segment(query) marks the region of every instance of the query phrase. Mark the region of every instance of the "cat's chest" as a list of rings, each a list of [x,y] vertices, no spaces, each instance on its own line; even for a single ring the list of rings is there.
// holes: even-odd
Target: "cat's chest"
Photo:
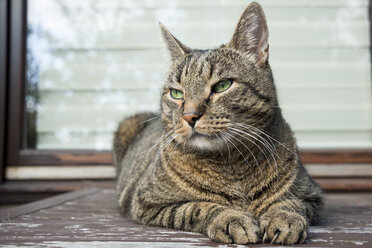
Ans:
[[[219,165],[214,164],[210,161],[195,160],[188,158],[181,159],[179,156],[176,161],[166,162],[164,169],[164,173],[167,173],[168,178],[176,183],[180,189],[182,189],[192,195],[188,196],[200,200],[210,200],[209,198],[213,197],[221,199],[227,203],[225,204],[233,203],[231,204],[246,207],[250,204],[252,195],[254,195],[254,191],[257,187],[258,182],[255,176],[251,175],[243,175],[243,172],[232,172],[232,169],[227,167],[223,168]]]

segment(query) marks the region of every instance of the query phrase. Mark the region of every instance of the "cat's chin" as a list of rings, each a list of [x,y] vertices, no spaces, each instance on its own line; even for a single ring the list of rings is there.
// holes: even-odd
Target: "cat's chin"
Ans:
[[[202,151],[218,151],[219,147],[219,142],[215,138],[213,139],[205,135],[195,134],[197,135],[192,135],[192,136],[189,141],[190,146],[192,146],[192,147]]]

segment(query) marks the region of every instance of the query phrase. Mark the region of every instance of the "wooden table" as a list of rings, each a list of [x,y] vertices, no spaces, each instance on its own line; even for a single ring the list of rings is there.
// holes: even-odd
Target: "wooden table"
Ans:
[[[10,209],[0,210],[0,247],[66,247],[70,248],[81,247],[192,247],[200,246],[207,247],[245,247],[233,245],[224,245],[212,242],[203,235],[161,228],[142,226],[120,216],[117,210],[114,199],[114,190],[108,189],[89,188],[56,196]],[[305,244],[297,245],[295,247],[372,247],[372,193],[335,193],[326,195],[326,206],[319,225],[311,227],[309,237]],[[252,247],[271,247],[267,244],[250,245],[249,246]]]

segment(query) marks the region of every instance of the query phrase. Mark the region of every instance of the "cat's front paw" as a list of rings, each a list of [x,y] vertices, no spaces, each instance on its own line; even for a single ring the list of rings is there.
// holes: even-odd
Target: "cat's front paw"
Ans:
[[[282,211],[272,212],[264,214],[260,219],[260,229],[263,236],[262,242],[267,244],[267,242],[279,244],[288,244],[303,243],[307,236],[307,232],[308,226],[306,219],[302,216],[294,212]]]
[[[226,209],[217,215],[211,222],[208,226],[207,231],[208,237],[215,241],[225,243],[245,244],[252,243],[256,243],[260,241],[260,230],[256,221],[253,217],[245,213],[230,209]]]

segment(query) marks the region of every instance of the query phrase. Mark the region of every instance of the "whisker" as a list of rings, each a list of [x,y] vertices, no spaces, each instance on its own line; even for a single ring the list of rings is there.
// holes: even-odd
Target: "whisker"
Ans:
[[[267,147],[266,146],[266,145],[259,140],[257,139],[268,151],[270,156],[271,156],[275,165],[276,174],[277,176],[277,180],[279,180],[278,165],[277,161],[276,160],[274,155],[273,157],[273,152],[271,152],[271,150]],[[253,142],[253,144],[259,148],[259,149],[264,155],[268,164],[269,165],[270,165],[270,161],[268,157],[266,156],[266,152],[263,151],[262,148]],[[248,138],[241,135],[240,136],[249,140],[250,141],[250,139],[248,139]],[[240,131],[239,129],[236,130]],[[245,133],[244,131],[243,133]]]
[[[254,127],[247,124],[239,123],[234,123],[234,125],[239,126],[246,129],[252,134],[256,135],[259,138],[263,139],[263,137],[256,132],[255,131],[255,130],[259,130]],[[276,150],[274,143],[270,140],[269,139],[270,143],[268,143],[268,145],[271,149]],[[267,140],[265,139],[264,139],[265,141]]]
[[[221,134],[221,138],[223,139],[226,144],[228,150],[229,158],[230,160],[231,158],[230,146],[229,146],[227,138],[225,137],[223,133],[219,133]]]
[[[219,145],[217,144],[218,149],[221,155],[221,157],[224,157]],[[215,138],[219,138],[219,137],[216,133],[212,133],[217,137]]]
[[[155,142],[155,144],[148,149],[145,150],[140,153],[141,154],[148,152],[156,147],[165,139],[170,135],[171,135],[172,131],[168,131],[165,136],[166,137],[162,137],[165,135],[161,135]]]
[[[258,161],[256,159],[252,151],[242,142],[238,139],[232,135],[226,132],[225,134],[230,136],[233,139],[237,141],[243,145],[250,153],[255,161],[258,167],[259,167]],[[241,152],[234,144],[235,143],[232,143],[238,151],[243,157],[248,164],[249,164],[249,162]]]
[[[258,131],[264,135],[271,140],[274,141],[286,149],[293,154],[296,154],[293,150],[289,148],[285,145],[271,136],[266,133],[258,128],[247,124],[239,123],[241,125],[246,125],[247,128],[252,128]]]
[[[153,120],[156,119],[160,118],[160,116],[157,116],[150,118],[144,121],[137,123],[137,125],[140,125]]]
[[[278,155],[276,150],[275,147],[273,149],[267,142],[267,140],[255,132],[251,130],[247,130],[250,132],[246,132],[237,128],[233,128],[233,127],[231,128],[245,135],[247,135],[261,143],[263,146],[273,158],[274,162],[276,162],[276,160],[273,156],[273,154],[279,158],[280,159],[279,155]],[[261,149],[261,147],[254,143],[260,150],[264,154],[268,161],[269,161],[267,157],[265,152]],[[254,136],[255,135],[257,136]]]
[[[161,155],[162,151],[164,151],[169,144],[179,135],[176,135],[176,137],[173,137],[173,135],[174,131],[170,131],[171,135],[166,139],[165,139],[163,143],[161,143],[155,157],[154,165],[156,165],[157,162]]]
[[[176,141],[176,145],[173,147],[171,153],[170,151],[170,156],[168,158],[165,162],[168,163],[169,160],[173,155],[179,145],[178,141],[177,143]],[[175,140],[176,139],[178,135],[172,139]],[[168,144],[169,145],[171,142]]]
[[[184,139],[183,143],[183,147],[182,150],[184,154],[185,151],[186,139],[185,141]]]
[[[266,152],[258,145],[253,141],[239,133],[242,133],[248,135],[253,138],[255,138],[247,133],[235,128],[229,128],[231,129],[230,131],[241,137],[242,137],[246,139],[257,147],[264,155],[268,163],[271,163],[268,161],[270,161],[266,154]]]
[[[245,135],[247,135],[252,138],[259,142],[264,146],[266,147],[266,145],[259,139],[253,135],[238,128],[231,127],[230,129]],[[262,151],[260,152],[263,152],[260,146],[258,146],[255,142],[251,142],[255,145]],[[241,134],[240,136],[242,136]]]
[[[263,136],[260,135],[256,132],[253,130],[257,130],[261,131],[259,129],[252,126],[244,126],[244,124],[238,123],[235,124],[238,125],[240,124],[240,126],[247,129],[252,135],[256,135],[258,139],[262,140],[262,142],[260,140],[261,144],[263,141],[265,144],[263,144],[265,148],[275,155],[281,162],[282,160],[281,156],[279,156],[279,155],[275,145],[273,144],[272,140],[268,140]],[[263,133],[262,130],[261,132]]]
[[[279,155],[278,154],[276,149],[272,142],[271,141],[272,146],[269,145],[267,140],[263,137],[254,131],[252,130],[257,130],[264,135],[269,138],[272,137],[268,135],[259,129],[255,127],[251,126],[247,124],[237,123],[237,125],[245,128],[252,134],[258,135],[256,139],[268,150],[275,164],[275,168],[277,177],[277,180],[279,180],[278,165],[277,160],[276,162],[275,156],[279,158],[282,161]],[[279,163],[280,166],[284,166],[283,165]],[[263,141],[263,142],[261,141],[262,139]]]

